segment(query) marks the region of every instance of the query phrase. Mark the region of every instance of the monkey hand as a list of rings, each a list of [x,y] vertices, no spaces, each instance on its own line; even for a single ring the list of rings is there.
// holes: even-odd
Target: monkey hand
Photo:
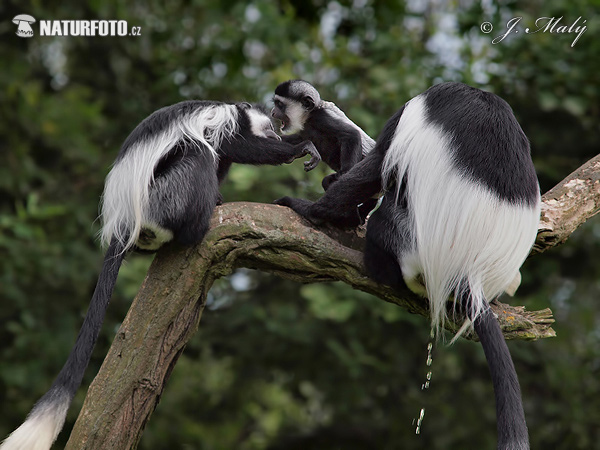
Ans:
[[[281,198],[274,201],[275,204],[288,207],[292,209],[297,213],[308,220],[317,225],[322,224],[323,220],[317,218],[311,213],[311,208],[314,204],[314,202],[308,200],[302,199],[292,198],[287,196]]]
[[[304,162],[304,170],[308,172],[316,168],[320,161],[321,161],[321,157],[318,151],[314,145],[311,141],[307,141],[303,144],[303,155],[310,154],[312,158],[308,161]]]
[[[289,197],[290,196],[285,196],[274,201],[273,203],[279,205],[288,207],[299,213],[301,215],[306,216],[310,207],[315,203],[308,200]]]

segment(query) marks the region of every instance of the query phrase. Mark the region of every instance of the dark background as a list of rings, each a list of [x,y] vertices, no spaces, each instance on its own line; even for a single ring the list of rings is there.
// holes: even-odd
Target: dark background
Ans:
[[[109,2],[96,0],[49,7],[38,1],[3,1],[0,7],[0,384],[0,434],[4,436],[16,427],[58,373],[76,336],[94,286],[102,258],[96,235],[99,228],[97,207],[105,176],[124,139],[139,121],[160,107],[190,98],[241,101],[269,101],[278,82],[301,77],[316,84],[324,99],[334,101],[374,138],[388,118],[406,101],[436,82],[457,80],[498,93],[510,103],[529,138],[543,192],[599,152],[600,74],[599,1],[500,2],[484,1],[266,1],[151,1]],[[451,347],[439,345],[434,353],[432,386],[423,394],[429,322],[341,284],[300,285],[260,273],[242,271],[215,284],[199,330],[181,358],[142,439],[141,449],[495,449],[495,416],[492,386],[480,345],[462,341]],[[539,342],[509,342],[520,378],[533,449],[600,449],[600,221],[597,217],[580,228],[565,245],[525,262],[522,285],[513,302],[535,309],[552,307],[556,318],[557,337]],[[226,201],[246,200],[269,202],[284,195],[318,198],[325,165],[306,175],[299,160],[287,167],[234,167],[223,189]],[[18,38],[11,18],[24,12],[40,20],[122,20],[141,28],[141,37],[43,37],[36,22],[33,39]],[[84,386],[93,378],[145,274],[152,257],[130,256],[122,271]],[[504,32],[508,19],[522,17],[523,29],[543,17],[563,17],[561,25],[586,20],[587,32],[571,47],[575,34],[520,32],[493,46],[491,40]],[[78,394],[56,448],[63,447],[85,395],[85,386]],[[421,434],[417,436],[412,421],[423,407],[427,408]],[[494,32],[485,35],[479,28],[484,20],[494,24]]]

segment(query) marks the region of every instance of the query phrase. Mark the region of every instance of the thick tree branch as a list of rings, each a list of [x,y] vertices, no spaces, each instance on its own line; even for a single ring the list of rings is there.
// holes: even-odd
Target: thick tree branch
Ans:
[[[567,177],[543,196],[541,220],[536,244],[532,253],[539,253],[565,242],[574,231],[587,220],[600,212],[600,154],[589,161]]]
[[[361,253],[363,242],[362,231],[343,231],[328,227],[316,228],[287,208],[271,205],[244,203],[230,203],[218,207],[214,213],[211,229],[202,244],[195,248],[182,248],[172,245],[160,250],[116,337],[99,373],[90,387],[83,407],[66,448],[71,450],[136,448],[144,426],[158,402],[170,373],[187,342],[197,329],[208,292],[215,279],[228,274],[238,267],[256,268],[299,282],[331,281],[338,280],[419,314],[427,316],[427,302],[408,291],[397,292],[374,283],[365,276]],[[538,253],[562,242],[580,225],[600,210],[600,158],[596,157],[585,165],[544,196],[542,227],[536,248]],[[522,307],[513,307],[496,302],[492,306],[499,318],[505,337],[509,339],[536,339],[555,335],[550,325],[554,322],[550,309],[528,312]]]

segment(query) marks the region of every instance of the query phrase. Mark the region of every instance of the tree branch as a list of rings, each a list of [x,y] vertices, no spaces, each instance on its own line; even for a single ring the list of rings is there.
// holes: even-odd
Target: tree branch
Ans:
[[[364,274],[361,251],[364,240],[364,230],[344,231],[329,227],[316,228],[287,208],[271,205],[247,203],[229,203],[216,208],[210,230],[202,244],[194,248],[185,248],[169,245],[159,251],[138,294],[133,303],[97,376],[91,386],[66,448],[70,450],[136,448],[144,426],[159,400],[172,369],[190,337],[197,330],[208,292],[214,281],[240,267],[259,269],[300,282],[332,281],[338,280],[419,314],[428,316],[427,302],[408,291],[397,292],[373,282]],[[600,157],[596,157],[567,178],[543,197],[542,222],[535,252],[540,252],[561,243],[582,223],[600,210]],[[529,312],[523,307],[513,307],[495,301],[491,306],[498,315],[506,339],[535,339],[554,336],[551,325],[554,321],[550,309]]]
[[[541,219],[537,239],[532,253],[540,253],[565,242],[572,233],[587,220],[600,212],[600,154],[579,168],[562,181],[543,196]]]

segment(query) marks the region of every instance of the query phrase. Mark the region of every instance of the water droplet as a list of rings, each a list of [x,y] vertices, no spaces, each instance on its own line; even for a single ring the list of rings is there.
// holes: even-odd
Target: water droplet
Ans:
[[[425,408],[422,408],[420,412],[419,419],[417,420],[417,424],[415,432],[417,435],[420,434],[421,426],[425,413]]]
[[[427,358],[426,363],[427,367],[431,367],[433,360],[432,356],[433,346],[433,340],[435,336],[434,330],[432,327],[430,335],[431,339],[427,346]],[[414,418],[412,424],[414,427],[416,422],[416,428],[415,432],[417,435],[420,434],[422,424],[425,412],[425,408],[421,408],[418,420]],[[430,369],[426,374],[426,382],[421,385],[421,390],[423,391],[429,389],[432,376],[432,372]]]

